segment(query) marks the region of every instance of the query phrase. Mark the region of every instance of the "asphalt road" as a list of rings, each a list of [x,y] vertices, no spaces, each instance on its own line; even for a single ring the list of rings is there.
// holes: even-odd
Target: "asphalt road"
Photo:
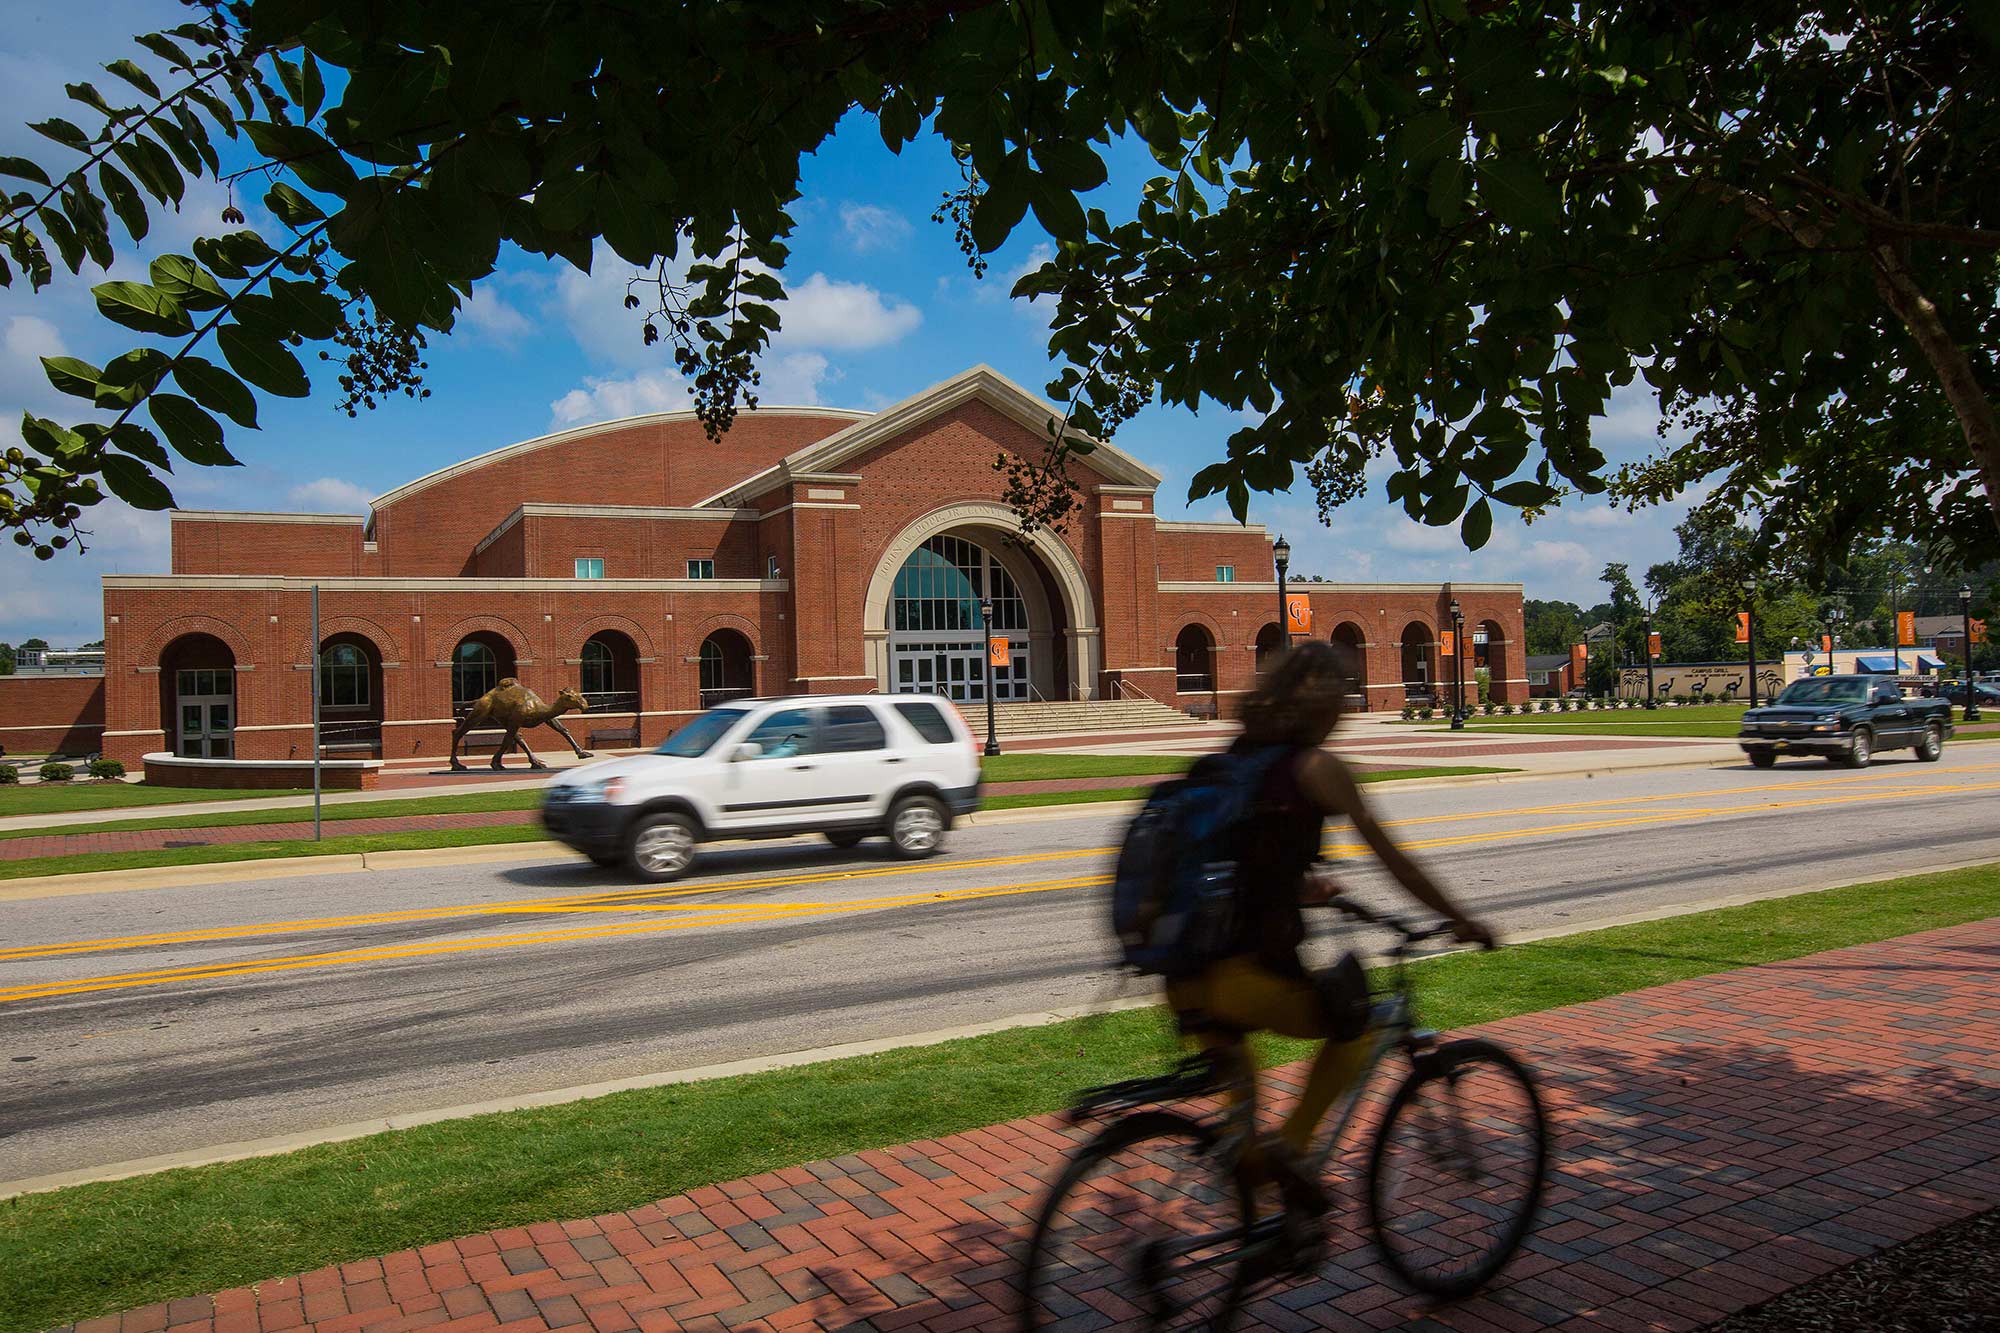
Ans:
[[[855,1040],[913,1034],[1134,993],[1108,968],[1101,885],[1119,827],[1101,811],[958,829],[940,860],[897,863],[876,843],[841,853],[811,840],[717,849],[681,884],[647,888],[580,862],[527,861],[178,887],[0,903],[0,1182],[494,1098]],[[1932,766],[1898,755],[1860,773],[1800,762],[1773,770],[1696,769],[1378,791],[1384,817],[1442,880],[1507,931],[1523,933],[1974,860],[2000,860],[2000,748],[1963,745]],[[1352,883],[1364,899],[1388,896],[1378,869],[1355,862]],[[1329,843],[1353,856],[1352,835],[1334,829]]]

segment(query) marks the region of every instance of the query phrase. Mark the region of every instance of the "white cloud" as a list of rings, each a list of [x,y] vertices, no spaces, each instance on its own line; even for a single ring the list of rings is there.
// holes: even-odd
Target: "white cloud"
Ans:
[[[479,286],[463,303],[459,317],[478,335],[506,346],[516,345],[536,327],[524,313],[491,287]]]
[[[687,409],[691,404],[685,380],[673,369],[660,369],[623,378],[588,376],[583,387],[571,390],[551,404],[552,425],[560,427],[664,411]]]
[[[761,380],[757,390],[760,403],[774,406],[808,406],[821,404],[824,400],[821,394],[821,386],[840,381],[842,376],[823,355],[813,352],[796,352],[777,355],[767,355],[760,364]]]
[[[133,510],[114,499],[86,511],[81,522],[87,553],[63,552],[44,562],[10,543],[0,548],[0,640],[15,642],[38,636],[62,647],[102,637],[102,597],[99,576],[109,574],[165,571],[170,561],[169,523],[166,514]]]
[[[56,392],[47,380],[39,358],[66,355],[67,348],[59,330],[49,321],[33,315],[14,315],[0,326],[0,398],[10,399],[39,400],[55,396]]]
[[[912,303],[893,297],[885,299],[882,294],[865,284],[836,281],[817,271],[789,291],[778,309],[782,327],[773,342],[781,346],[859,350],[891,344],[913,332],[922,322],[922,312]]]
[[[351,514],[366,512],[374,493],[352,482],[332,477],[324,477],[291,487],[287,498],[292,505],[303,511]]]
[[[879,206],[848,201],[839,206],[839,214],[843,233],[849,247],[858,253],[897,249],[912,232],[911,224],[897,212]]]

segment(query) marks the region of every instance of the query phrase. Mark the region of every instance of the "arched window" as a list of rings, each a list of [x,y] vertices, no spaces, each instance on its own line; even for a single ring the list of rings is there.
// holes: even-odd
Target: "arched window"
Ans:
[[[1192,623],[1180,629],[1175,646],[1177,689],[1182,692],[1205,692],[1215,689],[1213,640],[1205,627],[1197,623]]]
[[[1256,669],[1261,672],[1269,666],[1272,660],[1286,645],[1285,631],[1278,623],[1267,623],[1259,630],[1255,642],[1255,653]]]
[[[365,653],[354,643],[334,643],[322,651],[320,671],[320,703],[323,708],[367,707],[371,702],[371,687],[369,663]]]
[[[699,657],[700,701],[703,707],[709,707],[753,693],[751,652],[749,642],[738,632],[726,629],[717,631],[702,642]]]
[[[475,702],[496,685],[501,676],[497,654],[491,645],[481,637],[462,640],[454,652],[452,660],[452,699],[455,707],[465,707]]]
[[[584,643],[581,659],[580,686],[586,696],[612,694],[618,689],[614,657],[609,646],[601,640],[594,638]]]

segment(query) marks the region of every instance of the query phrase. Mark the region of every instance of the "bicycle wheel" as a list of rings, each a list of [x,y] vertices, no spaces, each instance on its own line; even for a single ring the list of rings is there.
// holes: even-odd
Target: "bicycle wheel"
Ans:
[[[1534,1222],[1544,1188],[1548,1156],[1545,1116],[1532,1077],[1513,1055],[1493,1043],[1473,1038],[1446,1044],[1420,1062],[1390,1100],[1373,1142],[1368,1167],[1369,1220],[1384,1261],[1404,1282],[1424,1293],[1448,1299],[1465,1296],[1483,1286],[1512,1256]]]
[[[1021,1327],[1027,1331],[1051,1327],[1090,1329],[1141,1323],[1153,1328],[1228,1329],[1246,1283],[1241,1255],[1250,1216],[1250,1191],[1233,1172],[1225,1179],[1215,1153],[1216,1130],[1179,1114],[1153,1111],[1131,1115],[1107,1127],[1077,1152],[1057,1179],[1041,1209],[1026,1256]]]

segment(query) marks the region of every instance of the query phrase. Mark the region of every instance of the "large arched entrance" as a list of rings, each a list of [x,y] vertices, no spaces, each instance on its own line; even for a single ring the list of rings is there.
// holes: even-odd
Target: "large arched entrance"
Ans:
[[[1510,702],[1514,696],[1504,628],[1497,622],[1489,619],[1482,622],[1473,630],[1475,669],[1484,668],[1487,672],[1488,698],[1496,702]]]
[[[233,733],[237,723],[235,700],[235,661],[231,649],[220,639],[202,632],[177,637],[160,654],[161,727],[172,753],[183,758],[234,758]]]
[[[1367,657],[1365,636],[1360,626],[1351,621],[1343,621],[1332,630],[1330,638],[1352,683],[1353,692],[1365,697],[1368,684]]]
[[[699,651],[699,701],[704,709],[734,699],[748,697],[754,693],[754,668],[752,648],[747,638],[738,631],[724,627],[704,638]]]
[[[578,684],[588,703],[586,712],[591,714],[638,713],[641,709],[640,680],[637,648],[630,636],[618,630],[601,630],[587,639],[580,650]]]
[[[931,512],[901,532],[880,556],[866,596],[866,667],[884,693],[941,693],[961,702],[985,699],[985,625],[979,609],[982,597],[993,602],[993,638],[1007,640],[1004,655],[992,670],[996,700],[1089,698],[1093,693],[1102,661],[1093,598],[1081,564],[1059,537],[1045,529],[1023,534],[1011,509],[984,502],[963,502]]]
[[[455,714],[462,714],[503,679],[513,677],[516,673],[514,647],[503,635],[490,631],[476,631],[458,642],[451,659],[452,703]]]
[[[1180,629],[1175,646],[1177,691],[1183,693],[1207,693],[1216,689],[1214,638],[1201,623],[1191,623]]]

